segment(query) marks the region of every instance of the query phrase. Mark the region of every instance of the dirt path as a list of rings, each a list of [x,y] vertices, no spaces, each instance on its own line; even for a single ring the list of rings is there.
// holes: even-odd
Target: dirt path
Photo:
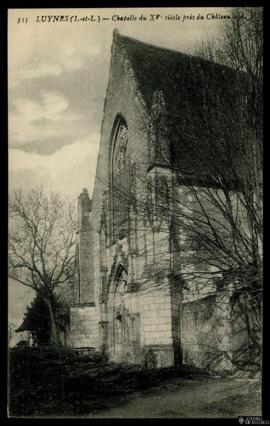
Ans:
[[[167,388],[156,389],[146,393],[138,393],[131,398],[124,402],[119,403],[119,406],[89,415],[89,417],[104,418],[208,418],[234,418],[240,416],[255,416],[261,415],[261,407],[260,384],[259,380],[249,379],[218,379],[191,380],[182,379],[172,385],[168,385]]]

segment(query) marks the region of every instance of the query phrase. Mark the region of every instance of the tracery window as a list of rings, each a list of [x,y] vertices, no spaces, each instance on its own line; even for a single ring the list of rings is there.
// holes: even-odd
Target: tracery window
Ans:
[[[113,140],[112,171],[112,210],[113,232],[113,239],[122,238],[127,234],[128,228],[130,197],[130,171],[128,153],[128,128],[126,122],[121,117],[116,125]]]

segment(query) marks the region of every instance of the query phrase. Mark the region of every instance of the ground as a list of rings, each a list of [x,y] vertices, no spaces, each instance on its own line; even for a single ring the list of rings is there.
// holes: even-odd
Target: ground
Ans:
[[[89,417],[118,418],[234,418],[242,415],[247,416],[254,416],[261,415],[260,400],[260,386],[258,381],[243,379],[226,379],[221,379],[189,380],[179,378],[179,382],[160,387],[147,393],[143,392],[134,395],[126,402],[114,408],[101,412],[89,415]]]
[[[119,365],[103,362],[97,356],[91,359],[67,355],[65,351],[56,354],[54,351],[35,351],[28,349],[12,350],[10,355],[9,402],[9,413],[10,417],[33,416],[41,417],[52,416],[66,416],[114,418],[211,418],[234,418],[240,416],[256,416],[261,415],[261,395],[259,379],[223,377],[218,376],[214,377],[202,371],[186,367],[178,368],[166,368],[158,370],[147,370],[139,367],[128,365]]]

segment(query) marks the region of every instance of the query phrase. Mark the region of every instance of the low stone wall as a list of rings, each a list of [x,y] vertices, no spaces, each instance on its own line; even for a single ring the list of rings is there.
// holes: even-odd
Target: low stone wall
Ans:
[[[231,299],[232,339],[233,363],[240,369],[250,366],[260,368],[261,364],[262,331],[261,325],[262,323],[262,298],[260,293],[247,294],[244,290],[243,292],[236,292]]]
[[[231,335],[230,312],[230,306],[229,299],[227,295],[217,293],[213,295],[194,301],[182,304],[182,312],[181,319],[183,362],[184,364],[204,368],[211,370],[232,370]]]

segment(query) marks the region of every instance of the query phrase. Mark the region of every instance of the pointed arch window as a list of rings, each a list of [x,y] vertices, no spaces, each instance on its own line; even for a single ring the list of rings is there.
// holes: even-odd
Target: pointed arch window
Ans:
[[[111,178],[112,204],[113,240],[126,236],[128,231],[129,219],[130,193],[130,175],[129,152],[128,142],[129,140],[129,133],[127,124],[123,117],[118,116],[115,123],[114,128],[112,145]]]

